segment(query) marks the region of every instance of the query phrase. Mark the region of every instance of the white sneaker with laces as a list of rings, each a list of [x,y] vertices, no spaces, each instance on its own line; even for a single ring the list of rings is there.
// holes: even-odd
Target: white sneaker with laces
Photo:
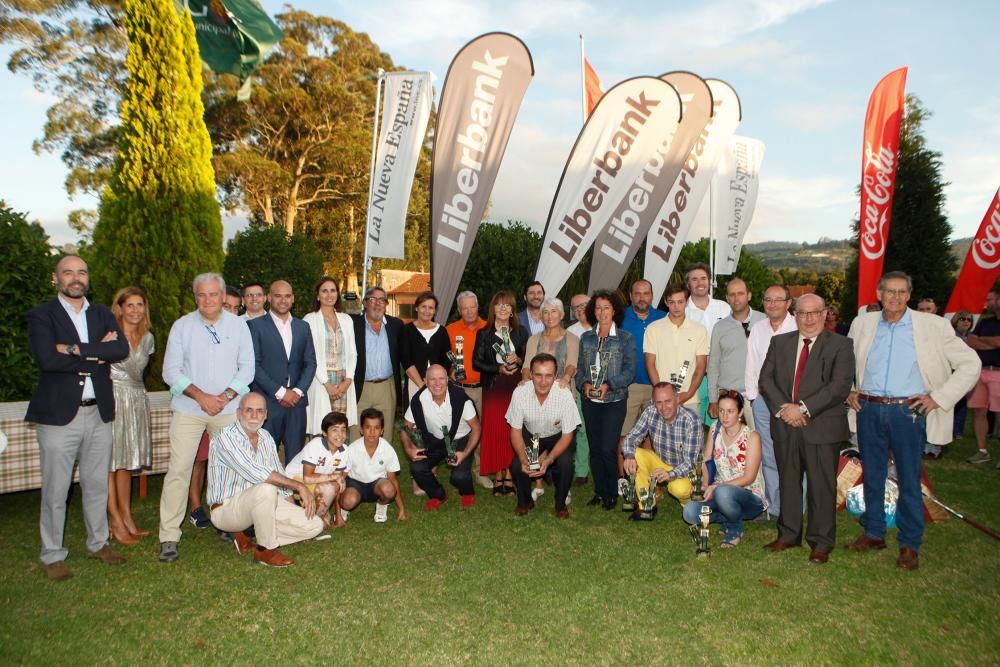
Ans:
[[[350,511],[349,511],[342,509],[340,511],[340,516],[342,520],[342,521],[346,522],[348,519],[350,515]]]
[[[545,493],[545,488],[533,488],[531,492],[531,497],[533,501],[537,502],[540,497]]]
[[[568,507],[570,505],[572,501],[571,494],[571,490],[567,492],[567,495],[565,503]]]
[[[389,504],[376,503],[376,507],[374,517],[374,523],[385,523],[387,520],[387,516]]]

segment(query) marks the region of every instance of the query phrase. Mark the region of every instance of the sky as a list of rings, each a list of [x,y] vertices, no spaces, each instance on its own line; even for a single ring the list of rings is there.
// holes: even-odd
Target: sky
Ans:
[[[536,73],[520,109],[492,195],[491,220],[521,220],[541,232],[566,160],[581,126],[580,33],[584,33],[586,55],[607,89],[623,79],[683,69],[728,82],[740,96],[743,118],[736,134],[762,140],[766,146],[755,214],[745,242],[775,240],[813,243],[823,237],[847,238],[860,204],[855,191],[860,178],[863,123],[868,98],[880,77],[901,66],[909,66],[906,92],[916,94],[933,114],[923,125],[928,147],[941,153],[946,201],[954,238],[973,236],[1000,182],[1000,95],[996,86],[1000,63],[1000,4],[994,0],[970,0],[947,3],[925,1],[715,0],[694,3],[539,0],[446,0],[354,2],[323,0],[296,0],[294,7],[340,19],[354,30],[367,33],[398,66],[433,72],[438,97],[450,61],[464,44],[484,32],[507,31],[524,40],[532,55]],[[31,142],[41,136],[45,110],[53,100],[4,68],[0,74],[0,129],[3,151],[0,161],[0,199],[43,224],[55,244],[74,240],[65,220],[71,209],[97,207],[93,198],[68,199],[63,186],[67,171],[56,154],[34,154]],[[225,219],[227,239],[247,222],[239,216]],[[270,15],[282,12],[285,2],[262,0]],[[689,241],[708,235],[703,220],[692,229]],[[5,64],[11,49],[0,49]]]

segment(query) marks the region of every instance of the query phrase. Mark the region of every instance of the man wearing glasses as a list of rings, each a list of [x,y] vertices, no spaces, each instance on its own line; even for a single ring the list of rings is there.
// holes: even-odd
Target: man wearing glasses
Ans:
[[[380,410],[384,417],[384,434],[394,434],[394,418],[396,413],[397,397],[400,387],[399,340],[403,324],[400,319],[386,314],[387,293],[381,286],[373,286],[368,289],[363,299],[363,313],[353,316],[357,354],[357,361],[353,385],[356,393],[358,414],[369,408]],[[360,425],[351,426],[351,441],[360,438]]]
[[[771,340],[759,378],[759,390],[771,410],[771,425],[778,468],[781,503],[777,538],[763,547],[771,553],[802,545],[803,536],[811,548],[810,563],[825,564],[835,543],[836,529],[836,475],[841,443],[850,437],[845,402],[852,388],[855,372],[854,354],[850,338],[825,330],[826,307],[822,298],[814,294],[805,294],[797,300],[795,316],[799,331],[778,335]],[[803,532],[802,484],[804,475],[807,482],[808,529]]]
[[[171,404],[173,414],[169,431],[170,457],[160,498],[160,562],[174,562],[178,557],[177,545],[180,539],[194,460],[202,434],[206,429],[213,438],[226,426],[235,421],[239,396],[246,394],[254,377],[255,363],[254,349],[247,324],[240,317],[222,310],[226,289],[224,278],[216,273],[203,273],[194,278],[193,286],[197,309],[175,321],[170,330],[163,362],[163,378],[173,396]]]
[[[770,417],[772,413],[758,389],[758,380],[771,339],[777,335],[797,330],[795,319],[789,312],[791,302],[790,293],[784,285],[772,285],[765,290],[764,297],[765,319],[751,325],[747,343],[744,396],[752,403],[751,409],[755,428],[760,435],[762,446],[762,470],[764,477],[769,519],[776,519],[780,508],[778,473],[770,427]]]

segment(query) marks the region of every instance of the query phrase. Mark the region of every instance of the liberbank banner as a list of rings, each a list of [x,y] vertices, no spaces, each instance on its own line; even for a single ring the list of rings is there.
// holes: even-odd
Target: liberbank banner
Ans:
[[[550,210],[536,274],[548,294],[558,293],[606,224],[621,224],[620,232],[627,235],[629,225],[613,218],[627,198],[635,208],[650,195],[638,185],[662,164],[681,118],[681,100],[676,90],[663,80],[652,77],[637,77],[619,83],[604,95],[579,134],[565,167]]]
[[[675,88],[680,96],[682,107],[682,118],[672,139],[666,138],[612,216],[610,224],[606,225],[596,239],[591,263],[588,293],[600,289],[614,289],[619,286],[678,177],[685,160],[710,120],[712,111],[712,95],[706,83],[698,76],[689,72],[672,72],[659,77]]]
[[[446,322],[483,215],[485,211],[515,119],[526,89],[534,74],[532,58],[525,44],[513,35],[498,32],[484,34],[464,46],[453,59],[443,85],[436,126],[432,159],[430,254],[433,289],[441,304],[435,317],[441,325]]]
[[[711,121],[706,125],[684,163],[679,176],[657,217],[657,221],[647,234],[644,269],[644,276],[652,285],[654,303],[658,303],[666,287],[699,207],[709,187],[721,156],[741,119],[740,103],[735,91],[727,84],[717,79],[706,79],[712,94],[713,111]]]

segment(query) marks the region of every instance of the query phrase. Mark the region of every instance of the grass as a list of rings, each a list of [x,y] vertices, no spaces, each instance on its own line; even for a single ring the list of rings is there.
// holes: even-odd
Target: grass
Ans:
[[[367,505],[328,541],[286,546],[296,565],[283,571],[261,567],[216,538],[213,531],[184,526],[178,563],[159,564],[155,535],[132,547],[116,547],[130,562],[115,568],[85,557],[85,534],[78,500],[70,509],[66,538],[75,578],[57,585],[47,581],[38,561],[38,492],[0,495],[0,664],[250,664],[273,659],[292,664],[580,664],[1000,664],[1000,545],[957,519],[928,526],[920,570],[908,573],[895,568],[896,548],[858,556],[838,547],[825,567],[809,564],[805,548],[767,555],[760,547],[774,537],[774,527],[752,523],[738,549],[720,551],[714,533],[712,558],[699,561],[678,512],[661,512],[655,523],[629,524],[622,513],[582,507],[592,489],[575,487],[570,521],[553,517],[551,489],[527,518],[513,517],[514,498],[495,499],[477,487],[476,507],[464,512],[453,499],[433,514],[407,492],[408,522],[374,525]],[[973,450],[968,437],[949,447],[944,459],[926,466],[941,500],[995,530],[1000,529],[1000,473],[992,464],[974,467],[962,462]],[[160,477],[151,479],[149,498],[134,502],[138,525],[156,529]],[[840,514],[837,543],[844,544],[859,532],[855,519]]]

